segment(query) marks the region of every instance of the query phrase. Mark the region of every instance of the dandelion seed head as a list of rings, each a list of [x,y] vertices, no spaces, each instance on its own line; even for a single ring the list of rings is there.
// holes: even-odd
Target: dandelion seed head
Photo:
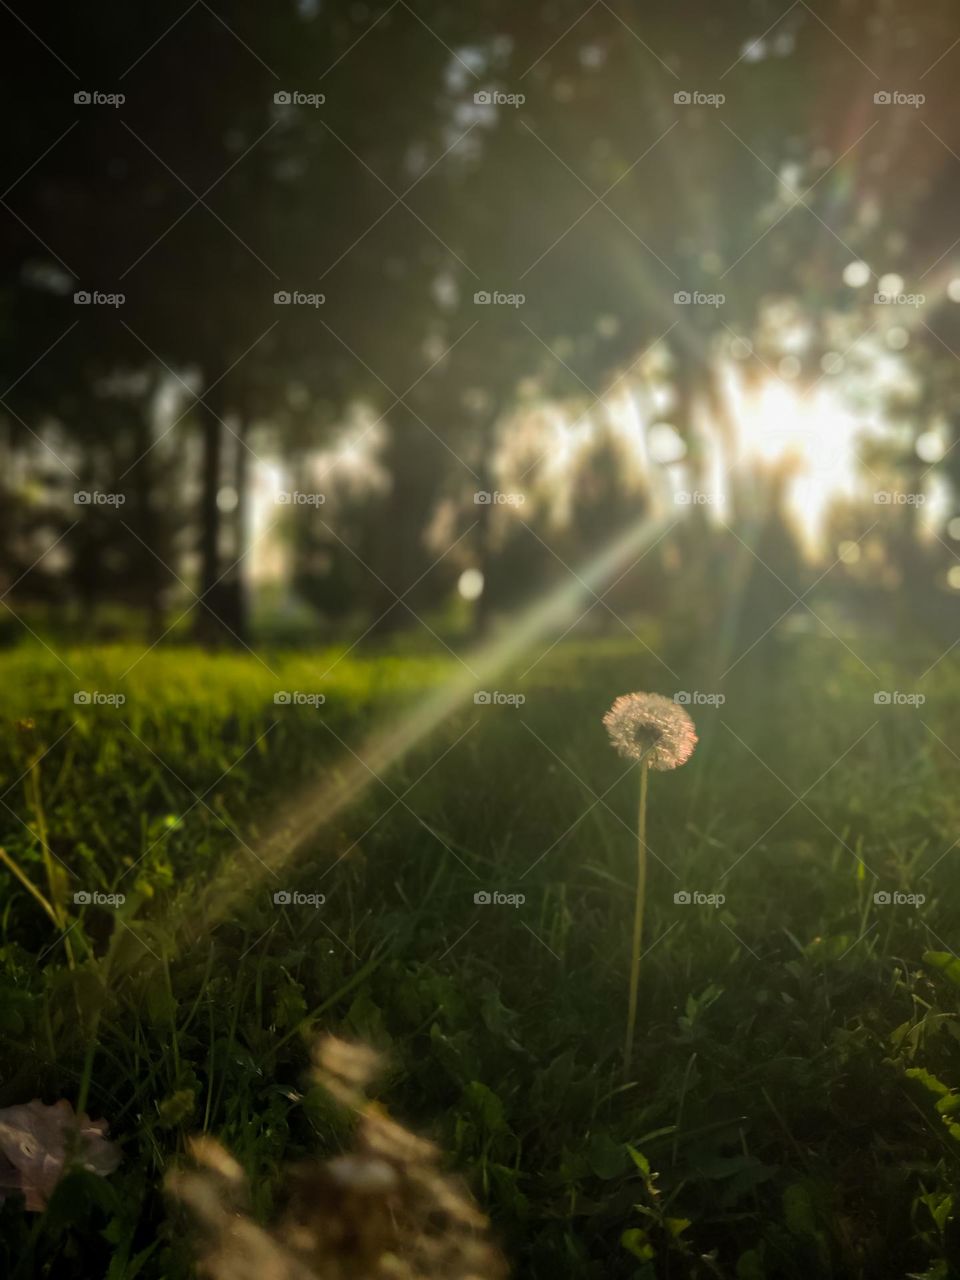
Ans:
[[[692,719],[682,706],[661,695],[636,692],[619,696],[603,718],[612,745],[622,757],[638,761],[643,760],[653,769],[663,771],[673,769],[685,763],[690,757],[698,740]]]

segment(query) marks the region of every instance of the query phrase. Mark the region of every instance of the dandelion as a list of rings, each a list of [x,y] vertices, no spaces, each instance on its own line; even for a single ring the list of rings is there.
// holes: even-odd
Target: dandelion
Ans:
[[[648,774],[650,770],[665,771],[679,767],[689,759],[698,740],[691,718],[680,705],[661,695],[635,692],[618,697],[603,719],[612,744],[620,755],[639,764],[638,859],[630,981],[624,1060],[625,1075],[629,1072],[634,1037],[643,931],[646,873],[646,815]]]
[[[659,771],[673,769],[683,764],[690,758],[698,739],[691,718],[681,706],[672,700],[657,694],[632,693],[618,697],[603,719],[613,746],[623,758],[646,762],[647,766]]]

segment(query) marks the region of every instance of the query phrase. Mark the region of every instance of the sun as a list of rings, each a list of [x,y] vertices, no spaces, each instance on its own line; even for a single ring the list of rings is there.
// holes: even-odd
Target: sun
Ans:
[[[729,382],[735,468],[777,468],[785,474],[785,505],[797,524],[805,543],[812,549],[818,545],[829,507],[839,498],[853,499],[863,491],[864,466],[861,455],[864,439],[874,431],[872,423],[851,409],[835,386],[822,381],[803,391],[775,377],[750,390],[734,377]]]

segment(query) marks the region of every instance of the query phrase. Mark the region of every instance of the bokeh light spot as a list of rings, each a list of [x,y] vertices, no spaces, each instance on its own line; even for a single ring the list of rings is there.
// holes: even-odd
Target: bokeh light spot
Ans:
[[[484,588],[484,574],[476,568],[468,568],[462,572],[458,580],[457,589],[461,597],[468,601],[476,601],[481,595]]]

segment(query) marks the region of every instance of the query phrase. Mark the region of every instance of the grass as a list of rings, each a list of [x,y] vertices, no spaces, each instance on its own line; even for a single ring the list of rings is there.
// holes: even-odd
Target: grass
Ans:
[[[109,1120],[125,1162],[108,1181],[72,1174],[42,1217],[25,1215],[14,1197],[0,1209],[0,1270],[9,1277],[179,1277],[190,1273],[183,1231],[159,1191],[165,1170],[192,1131],[217,1134],[247,1169],[261,1215],[275,1203],[281,1165],[340,1144],[339,1120],[305,1075],[311,1031],[325,1028],[386,1049],[392,1066],[382,1092],[397,1116],[437,1138],[487,1208],[520,1277],[949,1277],[960,1250],[953,1209],[960,1187],[960,965],[955,946],[960,676],[925,650],[860,636],[851,643],[872,670],[829,636],[805,635],[767,642],[724,683],[725,706],[690,706],[702,740],[689,765],[659,779],[647,835],[651,850],[634,1071],[621,1080],[636,843],[636,776],[609,748],[599,719],[617,694],[638,688],[673,693],[673,680],[635,644],[609,639],[556,646],[525,680],[502,675],[497,687],[525,693],[523,706],[466,704],[376,778],[357,762],[372,731],[402,722],[457,672],[454,658],[264,655],[273,673],[254,658],[154,650],[121,682],[138,649],[60,649],[76,679],[39,647],[2,654],[3,848],[46,896],[51,878],[67,916],[67,937],[14,875],[0,868],[0,1105],[64,1096]],[[313,797],[327,809],[277,879],[258,863],[257,851],[282,846]],[[874,704],[877,688],[925,691],[922,707]],[[277,688],[326,693],[323,707],[273,703]],[[75,689],[125,692],[123,706],[74,704]],[[706,662],[684,654],[687,687],[711,690]],[[126,895],[122,906],[74,904],[76,889]],[[326,895],[323,906],[274,904],[276,890]],[[925,895],[923,904],[874,902],[876,891]],[[522,904],[474,902],[477,892],[524,896]],[[674,901],[681,893],[724,896],[721,904]],[[55,871],[43,867],[43,830]]]

